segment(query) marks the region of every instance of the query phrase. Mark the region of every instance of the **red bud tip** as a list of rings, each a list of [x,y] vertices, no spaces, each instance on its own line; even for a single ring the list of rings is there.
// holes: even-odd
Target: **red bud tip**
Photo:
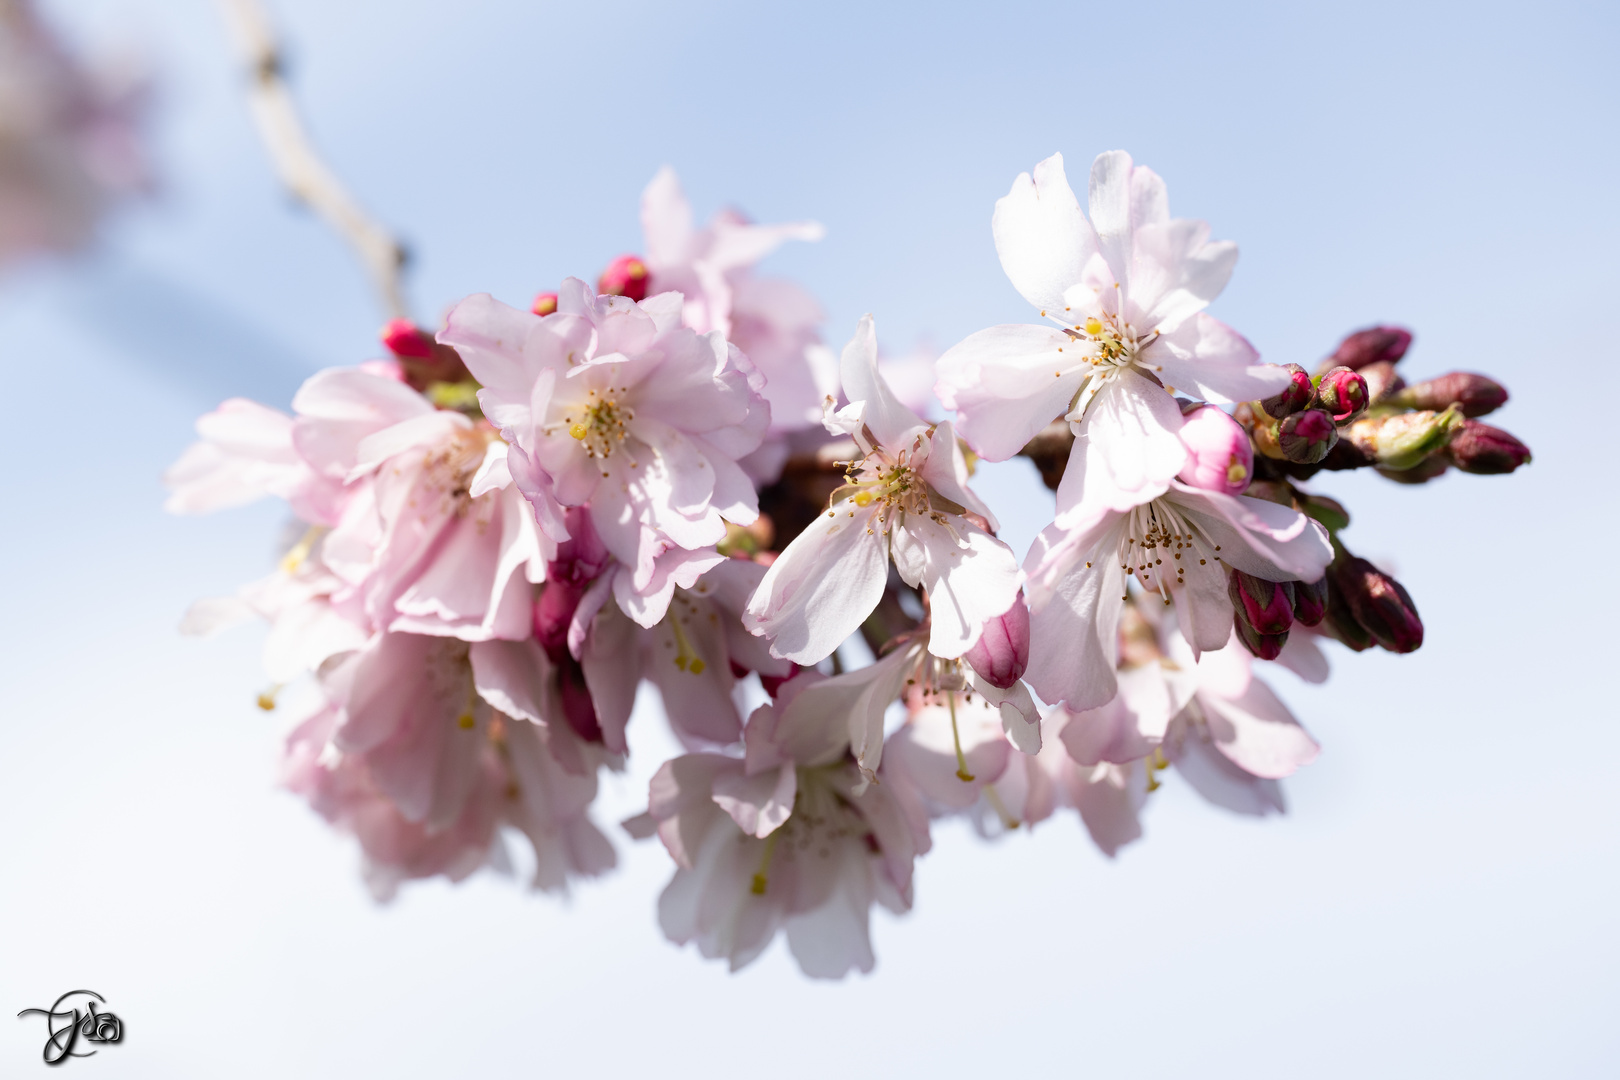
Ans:
[[[1328,599],[1328,584],[1325,576],[1314,582],[1294,582],[1294,602],[1293,609],[1294,621],[1302,626],[1313,627],[1319,625],[1327,615]]]
[[[1240,571],[1232,570],[1228,574],[1228,593],[1239,623],[1249,625],[1257,634],[1269,636],[1285,635],[1292,625],[1295,590],[1292,582],[1277,583],[1254,577]]]
[[[1247,649],[1260,660],[1276,660],[1287,640],[1288,634],[1284,633],[1273,635],[1260,634],[1239,616],[1233,621],[1239,637]]]
[[[1322,375],[1317,385],[1315,398],[1318,405],[1327,412],[1336,424],[1348,423],[1365,412],[1370,402],[1369,386],[1361,375],[1347,367],[1332,368]]]
[[[531,309],[534,314],[543,317],[555,313],[558,308],[558,294],[554,292],[542,292],[535,297]]]
[[[1352,556],[1333,569],[1331,588],[1342,595],[1346,606],[1356,622],[1382,647],[1391,652],[1404,653],[1414,651],[1423,644],[1424,628],[1410,596],[1400,583],[1364,559]]]
[[[397,357],[416,359],[430,359],[434,354],[435,342],[431,336],[407,319],[399,318],[391,321],[382,328],[380,335],[383,345]]]
[[[1328,366],[1342,366],[1355,370],[1380,361],[1397,362],[1406,354],[1413,339],[1412,333],[1404,328],[1393,326],[1383,326],[1364,329],[1348,335],[1341,343],[1331,358]]]
[[[637,255],[624,255],[614,259],[600,277],[597,288],[599,294],[624,296],[638,303],[647,297],[650,273],[644,261]]]
[[[1281,419],[1307,407],[1311,400],[1313,389],[1310,377],[1302,366],[1295,364],[1288,364],[1284,369],[1289,372],[1291,379],[1290,385],[1278,394],[1263,400],[1261,406],[1267,414],[1277,419]]]

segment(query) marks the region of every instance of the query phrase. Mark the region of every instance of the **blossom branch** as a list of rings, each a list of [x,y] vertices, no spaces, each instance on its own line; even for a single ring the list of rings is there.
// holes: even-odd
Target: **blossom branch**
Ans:
[[[250,106],[279,178],[294,197],[312,209],[354,248],[377,290],[390,318],[409,317],[401,280],[406,254],[402,243],[369,216],[316,153],[299,116],[284,75],[281,50],[259,0],[220,0],[220,5],[248,67],[252,82]]]

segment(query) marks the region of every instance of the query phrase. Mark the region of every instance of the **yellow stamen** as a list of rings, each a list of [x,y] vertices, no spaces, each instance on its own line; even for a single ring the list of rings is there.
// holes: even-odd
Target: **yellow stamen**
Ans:
[[[576,422],[569,427],[569,433],[575,440],[584,440],[589,432],[589,428],[583,423]]]
[[[1084,327],[1087,334],[1095,336],[1101,333],[1103,329],[1103,325],[1100,320],[1094,317],[1088,317],[1084,324]]]
[[[857,506],[864,507],[869,506],[875,499],[874,494],[869,490],[862,490],[853,497],[853,500]]]
[[[476,725],[476,721],[474,715],[469,711],[461,714],[457,719],[457,723],[460,728],[464,730],[472,730]]]

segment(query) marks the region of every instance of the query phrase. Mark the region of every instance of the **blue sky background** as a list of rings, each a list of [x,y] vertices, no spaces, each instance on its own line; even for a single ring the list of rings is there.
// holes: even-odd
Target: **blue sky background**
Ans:
[[[1122,146],[1167,178],[1175,214],[1205,218],[1244,255],[1215,311],[1278,362],[1314,363],[1347,329],[1392,320],[1417,330],[1407,378],[1463,368],[1495,374],[1514,392],[1499,421],[1533,445],[1536,462],[1509,478],[1451,476],[1418,490],[1344,474],[1317,485],[1350,505],[1354,548],[1395,564],[1424,614],[1429,643],[1412,657],[1338,652],[1327,688],[1274,679],[1326,750],[1289,785],[1291,815],[1258,824],[1207,807],[1173,778],[1146,813],[1147,841],[1105,860],[1070,814],[992,846],[949,824],[919,866],[916,910],[904,919],[876,916],[877,973],[830,986],[803,980],[780,947],[739,976],[661,940],[653,908],[670,866],[660,848],[619,843],[623,870],[559,903],[494,877],[417,886],[378,910],[359,884],[354,848],[273,784],[274,748],[293,715],[257,711],[259,631],[196,643],[173,630],[188,603],[265,573],[283,515],[270,504],[197,521],[163,516],[158,475],[189,440],[194,415],[237,393],[282,406],[313,369],[371,357],[380,314],[348,251],[278,191],[252,130],[219,17],[203,0],[58,0],[47,7],[77,42],[139,47],[158,75],[155,146],[165,194],[121,217],[95,255],[0,277],[0,368],[11,391],[0,444],[10,465],[0,669],[0,1004],[17,1011],[81,985],[101,991],[129,1026],[128,1041],[75,1068],[142,1077],[542,1074],[992,1075],[1019,1069],[1101,1076],[1604,1076],[1620,1068],[1620,932],[1611,616],[1620,597],[1606,542],[1617,521],[1608,420],[1620,243],[1620,21],[1612,4],[1529,4],[593,5],[425,0],[275,3],[311,129],[340,176],[417,251],[411,297],[424,317],[477,290],[514,302],[639,246],[638,192],[662,163],[676,167],[700,215],[734,203],[764,221],[819,218],[828,238],[773,255],[766,269],[800,279],[824,301],[835,347],[868,310],[892,349],[1028,317],[994,257],[989,214],[1016,174],[1058,149],[1078,179],[1095,153]],[[1045,493],[1016,461],[982,482],[1020,547],[1050,512]],[[662,747],[644,719],[636,767],[604,792],[604,823],[634,806]],[[0,1072],[24,1074],[43,1033],[0,1021]]]

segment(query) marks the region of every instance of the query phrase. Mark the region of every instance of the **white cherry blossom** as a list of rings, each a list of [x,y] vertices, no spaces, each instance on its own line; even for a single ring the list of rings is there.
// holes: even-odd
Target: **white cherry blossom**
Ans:
[[[964,439],[986,460],[1006,460],[1057,416],[1069,420],[1077,437],[1058,502],[1062,509],[1089,498],[1115,508],[1129,506],[1140,493],[1174,477],[1185,465],[1186,450],[1175,435],[1183,423],[1172,390],[1219,403],[1265,398],[1287,382],[1281,369],[1258,363],[1258,354],[1242,336],[1202,311],[1225,287],[1238,255],[1235,244],[1209,241],[1205,222],[1170,218],[1165,184],[1152,170],[1134,166],[1125,151],[1100,154],[1091,170],[1088,221],[1065,177],[1061,153],[1053,155],[1019,178],[996,206],[992,227],[1003,268],[1019,292],[1040,310],[1049,325],[1002,325],[975,333],[940,357],[938,394],[947,407],[957,410]]]
[[[750,631],[773,638],[772,654],[812,665],[830,654],[874,609],[883,593],[891,560],[905,583],[924,587],[931,604],[931,652],[940,657],[957,658],[975,645],[985,622],[1010,608],[1020,583],[1016,560],[1009,548],[972,518],[996,528],[991,511],[966,487],[967,465],[950,423],[930,424],[900,402],[878,371],[875,328],[868,314],[843,352],[840,375],[850,404],[835,413],[828,402],[827,428],[852,437],[861,458],[848,464],[847,483],[836,491],[826,512],[789,544],[767,573],[743,615]]]

